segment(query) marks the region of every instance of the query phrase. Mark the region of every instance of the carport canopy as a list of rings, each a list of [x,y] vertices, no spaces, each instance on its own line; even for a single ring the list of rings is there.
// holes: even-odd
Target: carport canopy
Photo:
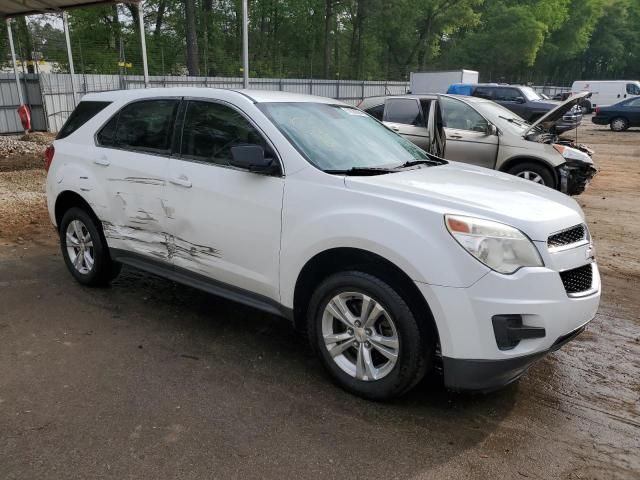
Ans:
[[[102,4],[125,3],[136,3],[141,12],[143,0],[0,0],[0,16],[6,19],[9,42],[11,51],[20,104],[24,103],[20,84],[10,21],[10,17],[24,15],[62,12],[64,28],[74,100],[77,104],[77,96],[74,79],[74,69],[66,10],[74,8],[87,7]],[[145,87],[149,85],[149,80],[143,14],[138,15],[142,54]]]

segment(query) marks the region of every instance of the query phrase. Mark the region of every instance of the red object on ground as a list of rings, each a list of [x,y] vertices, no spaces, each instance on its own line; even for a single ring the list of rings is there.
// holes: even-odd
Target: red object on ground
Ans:
[[[30,130],[31,128],[31,117],[29,107],[23,104],[18,107],[17,111],[21,121],[22,125],[25,130]]]
[[[50,145],[46,148],[45,153],[45,170],[48,171],[53,160],[55,149],[53,145]]]

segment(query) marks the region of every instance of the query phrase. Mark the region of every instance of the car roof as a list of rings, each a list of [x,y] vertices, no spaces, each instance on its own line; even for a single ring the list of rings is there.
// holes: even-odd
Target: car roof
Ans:
[[[130,100],[168,96],[179,97],[219,98],[221,93],[227,94],[231,93],[249,99],[255,103],[272,102],[303,102],[347,105],[340,101],[324,97],[302,94],[278,91],[246,89],[228,89],[193,87],[170,87],[166,88],[155,88],[122,90],[88,93],[81,99],[88,101],[103,101]]]
[[[376,102],[384,103],[385,100],[391,98],[427,99],[433,100],[439,97],[449,97],[458,99],[468,103],[486,103],[492,101],[483,98],[464,95],[442,94],[433,93],[431,94],[412,94],[392,95],[368,97],[364,98],[359,107],[366,106],[366,108],[376,105]]]

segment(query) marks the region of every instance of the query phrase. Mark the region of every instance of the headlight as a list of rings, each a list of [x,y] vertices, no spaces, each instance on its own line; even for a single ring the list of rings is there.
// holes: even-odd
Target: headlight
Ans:
[[[592,164],[593,162],[592,158],[587,154],[577,149],[569,147],[559,144],[553,144],[553,148],[559,153],[560,153],[565,160],[580,161],[585,163]]]
[[[530,239],[519,230],[513,227],[496,222],[464,216],[450,215],[445,215],[445,223],[448,230],[457,242],[475,258],[490,268],[500,273],[511,274],[523,267],[540,267],[544,264],[536,248]]]

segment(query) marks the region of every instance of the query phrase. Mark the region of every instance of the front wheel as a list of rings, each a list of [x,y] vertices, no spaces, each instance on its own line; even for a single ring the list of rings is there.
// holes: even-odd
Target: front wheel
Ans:
[[[350,392],[368,399],[384,400],[399,396],[415,386],[424,376],[430,357],[430,344],[424,337],[415,317],[407,303],[395,289],[375,276],[357,271],[337,273],[329,277],[318,286],[311,299],[308,316],[310,342],[319,355],[326,369],[339,385]]]
[[[81,208],[74,207],[68,210],[63,217],[59,227],[60,238],[62,253],[66,264],[70,272],[79,283],[89,286],[101,286],[106,285],[120,272],[120,264],[113,262],[110,257],[107,245],[94,218]]]
[[[507,172],[518,177],[552,188],[556,188],[556,182],[552,173],[548,168],[541,164],[536,162],[523,162],[517,164],[509,169]]]

